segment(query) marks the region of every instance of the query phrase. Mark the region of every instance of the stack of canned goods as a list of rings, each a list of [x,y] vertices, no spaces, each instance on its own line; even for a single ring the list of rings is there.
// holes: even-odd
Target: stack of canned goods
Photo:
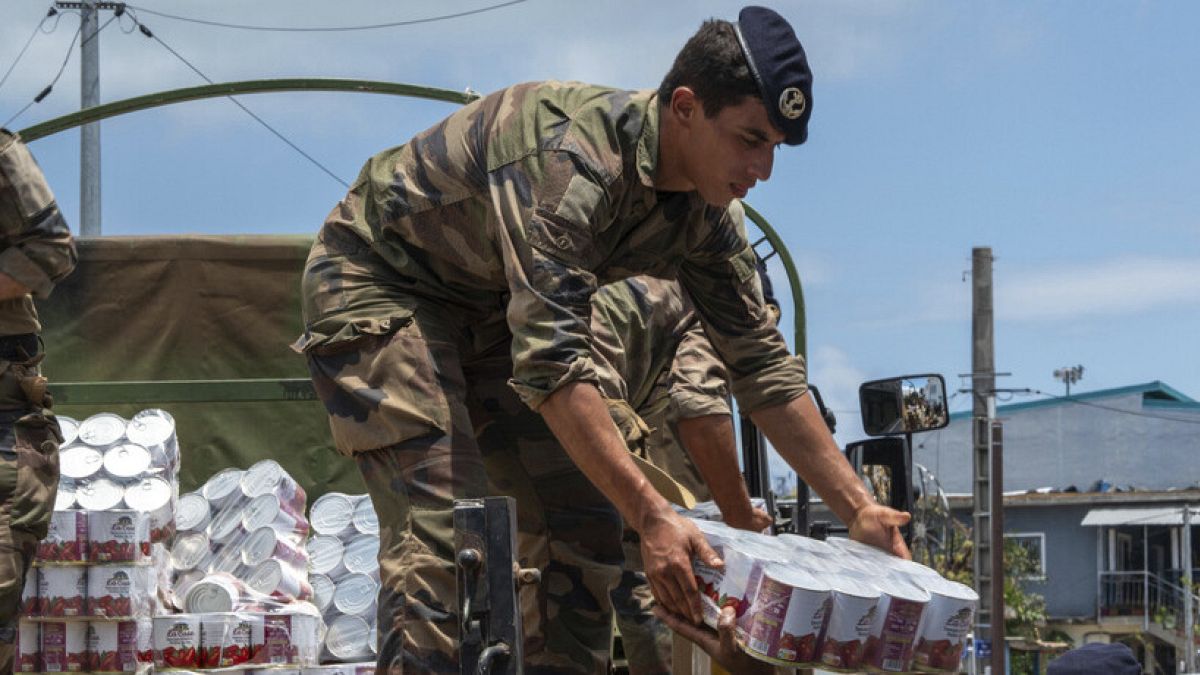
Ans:
[[[313,504],[310,513],[313,535],[308,544],[310,578],[314,591],[314,602],[323,614],[329,627],[325,640],[323,661],[350,663],[375,658],[377,651],[376,606],[379,589],[378,553],[379,549],[378,520],[369,496],[332,492],[323,496]]]
[[[269,612],[255,611],[192,613],[157,616],[153,620],[152,654],[155,668],[194,670],[220,669],[224,672],[232,668],[272,668],[271,672],[294,671],[317,665],[324,629],[322,621],[310,604],[294,603]]]
[[[143,410],[128,421],[112,413],[99,413],[79,423],[67,417],[58,417],[65,438],[60,455],[61,478],[47,538],[39,542],[35,564],[27,576],[23,592],[16,669],[21,672],[54,672],[81,671],[131,672],[150,667],[151,616],[158,608],[159,568],[166,565],[165,545],[174,533],[174,505],[178,490],[179,451],[172,417],[162,409]]]
[[[737,616],[736,637],[743,650],[760,660],[786,667],[813,667],[844,672],[868,670],[875,672],[957,672],[978,599],[972,588],[945,579],[926,566],[891,556],[877,549],[846,539],[831,539],[825,542],[792,535],[769,536],[733,529],[717,522],[697,519],[696,523],[726,565],[720,571],[693,560],[693,569],[701,591],[705,622],[715,628],[721,609],[732,605]]]
[[[176,521],[178,532],[170,556],[173,573],[173,603],[178,610],[193,614],[274,608],[314,597],[308,578],[308,557],[303,544],[310,526],[304,515],[306,494],[296,481],[274,460],[263,460],[244,470],[231,468],[216,473],[198,491],[181,496]]]

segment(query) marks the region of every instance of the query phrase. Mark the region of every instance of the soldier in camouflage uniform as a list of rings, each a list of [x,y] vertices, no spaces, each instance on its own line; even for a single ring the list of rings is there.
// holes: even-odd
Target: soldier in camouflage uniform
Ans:
[[[903,553],[898,528],[905,516],[875,504],[838,450],[807,396],[803,362],[790,354],[755,291],[754,256],[732,202],[770,174],[776,145],[805,140],[812,80],[799,43],[787,22],[769,9],[746,8],[737,23],[708,21],[684,48],[659,91],[625,91],[574,83],[544,82],[516,85],[477,100],[411,140],[372,157],[317,235],[302,282],[305,331],[295,346],[306,354],[315,387],[326,406],[336,447],[357,460],[381,520],[380,668],[386,673],[458,671],[452,516],[453,500],[486,495],[488,479],[472,411],[488,411],[488,390],[504,378],[528,408],[540,414],[565,452],[517,453],[528,474],[556,478],[546,515],[567,560],[619,570],[622,519],[639,533],[647,578],[659,603],[672,612],[699,622],[700,604],[690,560],[722,564],[695,526],[676,514],[629,458],[623,430],[637,428],[616,384],[596,364],[590,327],[590,298],[598,286],[639,274],[679,279],[730,375],[732,393],[781,453],[805,467],[801,475],[859,538]],[[601,671],[603,649],[573,621],[556,619],[544,649],[581,671]],[[606,592],[581,584],[581,570],[568,565],[547,571],[556,606],[545,613],[605,612]]]
[[[55,284],[73,269],[77,258],[71,235],[40,170],[28,150],[15,134],[0,128],[0,282],[0,674],[13,671],[17,622],[23,584],[38,543],[46,534],[57,491],[59,428],[49,409],[45,378],[40,375],[41,350],[38,335],[40,328],[32,297],[45,298]]]

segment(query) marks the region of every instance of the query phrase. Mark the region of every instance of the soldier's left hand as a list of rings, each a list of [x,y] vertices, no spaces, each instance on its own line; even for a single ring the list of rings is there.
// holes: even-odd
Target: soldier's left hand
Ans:
[[[895,510],[885,506],[873,503],[865,506],[858,511],[849,527],[850,538],[876,547],[904,559],[911,559],[911,554],[899,529],[911,520],[911,514]]]
[[[698,558],[711,567],[723,568],[723,562],[696,526],[668,506],[647,516],[639,532],[646,577],[656,600],[674,614],[690,618],[695,624],[702,620],[700,595],[692,567],[692,558]]]

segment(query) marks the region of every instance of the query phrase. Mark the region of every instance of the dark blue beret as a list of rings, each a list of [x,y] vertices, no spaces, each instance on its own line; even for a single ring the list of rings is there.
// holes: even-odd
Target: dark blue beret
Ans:
[[[1090,643],[1066,652],[1049,663],[1047,671],[1048,675],[1141,675],[1142,669],[1130,648],[1120,643]]]
[[[812,76],[804,50],[788,22],[772,9],[749,5],[741,10],[735,27],[742,50],[762,93],[764,103],[773,124],[785,134],[787,145],[801,145],[807,139],[807,126],[812,107]]]

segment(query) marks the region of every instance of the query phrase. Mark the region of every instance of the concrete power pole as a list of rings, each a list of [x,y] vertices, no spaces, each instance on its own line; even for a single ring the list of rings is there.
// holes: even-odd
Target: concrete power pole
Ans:
[[[973,248],[972,280],[973,300],[972,361],[973,424],[973,488],[974,504],[973,523],[975,588],[981,600],[975,626],[977,639],[988,633],[991,643],[990,672],[994,675],[1005,674],[1003,570],[1002,450],[999,425],[995,418],[995,378],[993,324],[992,253],[990,247]],[[991,628],[986,634],[983,627]]]

